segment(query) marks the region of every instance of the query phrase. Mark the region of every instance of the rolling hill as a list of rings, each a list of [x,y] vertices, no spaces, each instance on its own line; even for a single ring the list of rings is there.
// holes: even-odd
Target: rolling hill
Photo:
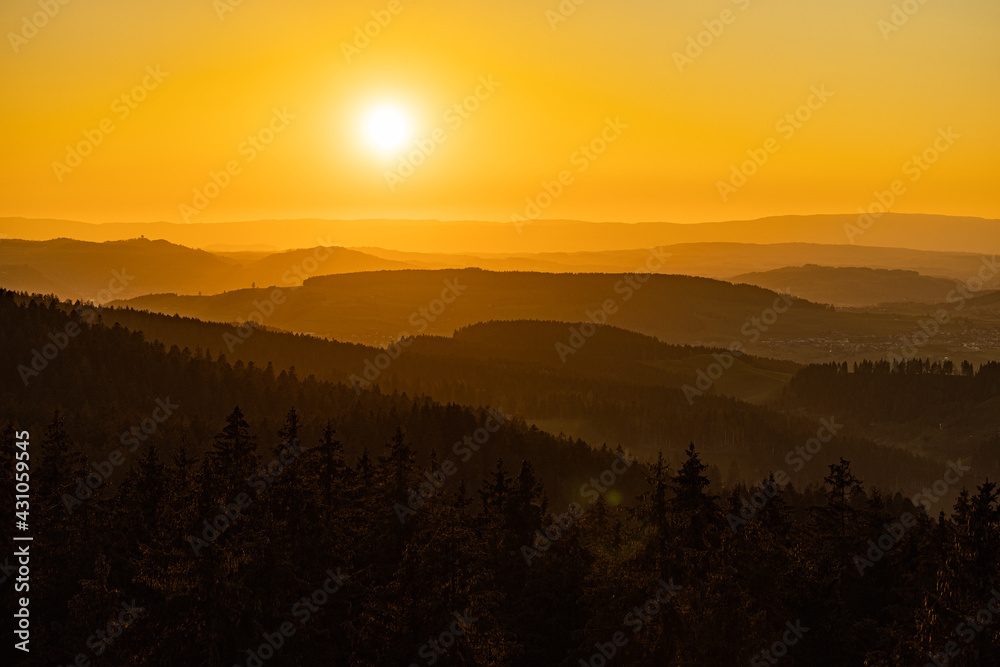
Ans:
[[[766,333],[800,337],[835,328],[855,329],[868,326],[877,316],[841,315],[824,306],[791,299],[757,287],[689,276],[653,275],[644,283],[631,274],[564,274],[484,271],[477,269],[429,271],[415,270],[357,273],[309,278],[299,290],[279,289],[277,301],[269,288],[247,289],[212,296],[196,297],[162,294],[139,297],[115,304],[223,322],[247,320],[254,311],[265,311],[263,325],[353,342],[383,344],[404,336],[424,334],[450,335],[457,329],[479,321],[536,319],[569,322],[604,322],[673,343],[690,344],[711,343],[726,346],[739,339],[759,339]],[[767,325],[748,325],[749,320],[776,306],[789,312]]]
[[[380,370],[371,385],[359,383],[355,392],[364,398],[371,390],[387,396],[426,396],[441,404],[498,407],[546,430],[586,439],[591,443],[623,444],[639,455],[654,458],[660,449],[670,461],[679,462],[688,443],[694,439],[707,461],[726,471],[734,461],[752,479],[758,479],[776,466],[782,467],[785,453],[814,435],[818,420],[829,414],[779,413],[764,405],[754,405],[725,395],[730,391],[763,402],[800,370],[796,364],[744,356],[703,395],[689,401],[681,389],[684,384],[697,382],[698,374],[719,350],[668,345],[645,336],[608,327],[563,364],[552,348],[552,339],[567,329],[565,324],[553,322],[489,322],[463,328],[452,338],[418,336],[386,365],[379,360],[385,350],[306,336],[260,330],[230,348],[225,341],[237,332],[233,326],[107,307],[101,315],[107,327],[142,331],[147,340],[156,340],[182,357],[216,360],[239,370],[272,367],[267,373],[290,372],[310,385],[319,380],[352,385],[352,376],[362,376],[378,362]],[[823,452],[824,459],[851,458],[867,478],[891,488],[911,484],[937,468],[936,464],[902,451],[876,445],[848,423],[848,430]],[[795,476],[796,484],[821,481],[825,465],[816,464]]]
[[[47,241],[3,240],[0,244],[0,285],[9,289],[40,293],[54,293],[65,299],[105,302],[112,299],[164,292],[183,294],[214,294],[257,284],[295,286],[310,276],[336,273],[410,268],[406,263],[376,257],[354,250],[336,247],[320,247],[266,254],[262,257],[242,254],[215,254],[178,245],[164,241],[136,238],[127,240],[100,243],[62,239]]]
[[[0,244],[0,286],[32,292],[55,293],[64,298],[103,301],[114,271],[132,276],[114,298],[126,298],[153,293],[214,294],[259,285],[293,286],[312,276],[384,270],[481,268],[492,271],[530,271],[548,273],[621,273],[645,270],[650,249],[522,254],[496,253],[474,254],[418,253],[372,248],[312,247],[280,252],[249,251],[208,253],[163,241],[135,238],[102,243],[58,239],[50,241],[3,240]],[[916,271],[924,276],[912,285],[934,301],[947,292],[932,293],[947,283],[933,281],[937,277],[963,282],[976,273],[983,261],[983,255],[841,245],[785,244],[696,243],[661,246],[657,251],[664,259],[652,272],[697,276],[749,282],[781,291],[789,289],[792,275],[746,276],[807,263],[828,266]],[[850,274],[812,271],[803,298],[836,304],[867,305],[909,297],[901,275],[884,276],[877,282],[858,275],[851,284],[859,293],[858,299],[846,294]],[[888,291],[882,294],[872,288],[881,283]],[[1000,287],[995,277],[988,286]]]
[[[933,303],[941,301],[957,285],[955,280],[925,276],[913,271],[877,269],[854,267],[831,267],[812,265],[787,267],[770,271],[743,274],[730,278],[733,283],[744,283],[775,290],[788,290],[797,296],[812,301],[840,306],[867,306],[893,302],[910,302]]]
[[[210,253],[172,244],[162,240],[135,239],[97,243],[62,238],[49,241],[29,241],[8,238],[0,242],[0,270],[11,271],[5,267],[28,267],[19,271],[18,279],[3,282],[4,286],[42,293],[54,291],[63,299],[78,299],[99,302],[168,290],[183,293],[197,293],[202,290],[211,291],[216,284],[234,287],[240,284],[233,279],[237,266]]]
[[[845,312],[760,288],[704,278],[655,274],[642,284],[631,274],[566,274],[484,271],[477,269],[429,271],[411,270],[345,274],[309,278],[300,289],[278,287],[247,289],[201,297],[160,294],[119,301],[117,305],[220,322],[255,321],[258,325],[343,341],[383,346],[404,337],[419,335],[451,336],[455,330],[481,321],[546,320],[569,323],[551,345],[580,345],[580,337],[569,325],[604,323],[654,337],[668,343],[727,348],[737,342],[753,354],[807,363],[881,357],[900,347],[902,338],[920,330],[919,317],[882,312]],[[988,359],[994,357],[1000,344],[995,335],[979,332],[992,330],[993,323],[970,321],[935,338],[925,353],[958,356],[969,341],[976,341]]]

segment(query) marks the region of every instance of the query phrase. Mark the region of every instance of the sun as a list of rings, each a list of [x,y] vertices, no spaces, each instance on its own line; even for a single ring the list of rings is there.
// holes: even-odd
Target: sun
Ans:
[[[366,117],[365,126],[366,135],[370,142],[383,151],[394,151],[407,143],[411,135],[411,123],[409,117],[400,109],[390,106],[381,106],[372,110]]]

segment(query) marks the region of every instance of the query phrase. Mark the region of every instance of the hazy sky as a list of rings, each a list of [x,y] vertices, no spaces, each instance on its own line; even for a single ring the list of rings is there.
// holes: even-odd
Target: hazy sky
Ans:
[[[559,13],[560,0],[416,0],[345,2],[289,0],[161,0],[4,0],[0,14],[6,42],[1,51],[3,161],[0,165],[0,215],[91,220],[215,221],[273,217],[509,219],[534,214],[525,199],[542,199],[541,217],[595,220],[724,220],[790,213],[849,213],[870,205],[898,179],[893,210],[1000,217],[1000,39],[1000,4],[995,0],[908,0],[913,16],[893,11],[899,0],[586,0],[568,17]],[[377,149],[365,133],[372,110],[388,105],[411,120],[413,144],[397,153]],[[356,37],[374,13],[387,25],[369,24],[368,44]],[[416,167],[400,170],[400,159],[415,150]],[[921,167],[910,159],[925,152],[937,162]],[[739,169],[749,152],[765,163]],[[41,13],[48,4],[59,9],[51,18]],[[89,155],[67,157],[67,145]]]

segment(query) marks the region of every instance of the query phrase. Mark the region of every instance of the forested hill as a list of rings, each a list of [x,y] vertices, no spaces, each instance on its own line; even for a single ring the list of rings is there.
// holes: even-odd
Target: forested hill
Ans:
[[[70,438],[92,461],[103,461],[116,448],[131,449],[137,438],[142,445],[157,444],[168,457],[182,444],[193,457],[205,453],[228,414],[238,405],[247,416],[251,429],[258,434],[260,452],[272,451],[279,441],[278,430],[287,412],[294,407],[301,421],[301,440],[310,445],[318,442],[328,422],[332,423],[347,455],[354,458],[367,449],[374,458],[401,427],[421,466],[427,466],[432,450],[439,459],[463,460],[454,478],[476,487],[501,458],[511,470],[530,459],[553,503],[565,504],[577,498],[580,486],[615,460],[612,452],[593,450],[585,442],[558,438],[529,427],[506,413],[506,405],[489,406],[496,412],[508,415],[505,423],[472,453],[469,446],[454,447],[483,428],[490,415],[486,406],[476,409],[434,403],[430,398],[368,391],[357,393],[346,385],[297,377],[294,368],[275,372],[269,364],[229,363],[146,339],[143,333],[118,326],[88,325],[88,312],[70,314],[53,303],[20,305],[10,292],[0,295],[0,321],[3,327],[0,367],[7,368],[0,382],[0,400],[19,428],[39,433],[58,409]]]
[[[462,332],[456,339],[418,338],[374,378],[381,391],[427,396],[440,403],[500,407],[553,433],[566,432],[598,446],[606,442],[611,449],[621,445],[650,460],[662,449],[669,462],[680,463],[686,445],[694,440],[708,463],[720,469],[714,482],[757,481],[773,470],[785,469],[797,486],[821,482],[828,464],[847,457],[865,482],[884,488],[915,492],[938,477],[943,464],[893,448],[879,446],[848,426],[801,464],[795,450],[815,437],[823,419],[839,418],[834,414],[786,414],[717,394],[715,385],[700,396],[686,397],[681,385],[696,384],[701,371],[716,362],[710,350],[672,346],[610,328],[591,339],[563,365],[552,346],[552,334],[569,335],[569,325],[524,322],[482,324]],[[228,364],[252,364],[265,369],[270,362],[278,373],[294,366],[301,376],[346,383],[352,375],[362,377],[385,351],[304,336],[258,330],[228,347],[238,334],[236,327],[126,310],[106,309],[100,315],[109,327],[116,322],[188,353],[195,358],[224,356]],[[780,377],[795,370],[795,365],[748,357],[737,361],[718,383],[720,389],[767,380],[780,387]],[[516,349],[533,350],[520,362],[510,358]],[[498,342],[498,353],[488,342]]]
[[[827,303],[837,306],[864,306],[907,301],[913,302],[938,303],[955,288],[959,281],[951,279],[924,275],[912,270],[891,270],[862,267],[834,267],[809,264],[804,266],[791,266],[764,272],[755,272],[734,276],[730,280],[735,283],[745,283],[776,290],[789,290],[796,295],[814,302]]]
[[[875,315],[845,316],[827,307],[749,285],[733,285],[724,281],[680,275],[643,274],[644,266],[634,268],[641,274],[498,272],[469,269],[376,271],[307,278],[301,288],[290,290],[258,287],[204,297],[156,294],[118,301],[110,304],[222,322],[242,321],[260,309],[267,325],[289,331],[308,332],[338,340],[382,345],[405,334],[451,335],[454,330],[477,322],[532,319],[571,322],[602,322],[652,336],[669,343],[686,344],[701,341],[719,341],[724,346],[735,340],[757,341],[769,337],[807,337],[817,330],[858,331],[888,325]],[[763,325],[750,322],[770,309],[782,314]],[[646,258],[650,263],[663,261],[650,254]]]
[[[29,452],[32,465],[31,548],[32,665],[178,665],[307,667],[429,664],[494,667],[595,664],[611,656],[621,665],[727,665],[772,663],[779,650],[787,665],[915,665],[947,649],[948,664],[960,667],[998,664],[1000,632],[996,623],[971,624],[995,607],[1000,576],[997,488],[991,483],[961,495],[952,516],[935,519],[898,494],[888,496],[862,484],[846,460],[822,466],[823,485],[799,491],[770,482],[749,489],[739,484],[717,497],[694,445],[676,467],[631,462],[509,422],[487,436],[481,450],[465,463],[443,448],[430,460],[429,448],[491,427],[484,412],[337,386],[153,344],[119,326],[87,325],[54,304],[18,304],[10,293],[0,293],[2,410],[17,420],[0,434],[0,495],[14,496],[14,453]],[[50,357],[24,385],[16,370],[35,350]],[[0,507],[0,539],[11,544],[13,503]],[[118,433],[138,441],[133,453]]]
[[[865,425],[870,433],[877,434],[886,442],[916,443],[922,452],[941,459],[963,459],[970,462],[979,478],[997,479],[1000,474],[1000,363],[990,362],[976,367],[970,363],[914,358],[895,364],[885,361],[863,361],[850,366],[846,363],[805,366],[794,375],[777,403],[782,409],[833,412],[852,422]]]
[[[854,415],[863,420],[895,422],[926,420],[930,422],[966,420],[981,404],[1000,397],[1000,362],[990,362],[976,367],[965,361],[956,366],[951,360],[938,361],[922,358],[914,358],[896,363],[882,360],[856,362],[851,368],[847,363],[814,365],[803,368],[793,377],[785,394],[786,402],[795,405],[807,405]],[[1000,431],[1000,414],[993,425]]]

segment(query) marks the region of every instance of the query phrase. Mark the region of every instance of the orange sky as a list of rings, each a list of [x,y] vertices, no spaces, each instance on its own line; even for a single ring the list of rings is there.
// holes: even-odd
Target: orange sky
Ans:
[[[55,217],[93,221],[128,220],[210,221],[292,217],[510,220],[514,215],[593,220],[718,221],[788,213],[852,213],[901,180],[892,211],[1000,217],[1000,90],[1000,4],[996,0],[928,1],[893,30],[893,0],[803,0],[795,3],[758,0],[587,0],[568,16],[559,15],[560,0],[379,0],[360,2],[229,0],[123,1],[119,0],[6,0],[0,10],[6,41],[0,63],[4,100],[0,113],[4,158],[0,165],[0,216]],[[414,143],[398,154],[380,152],[364,136],[365,113],[387,103],[411,116]],[[400,158],[415,151],[419,166],[400,170]],[[936,161],[925,169],[910,159],[926,151]],[[353,40],[377,17],[369,43]],[[80,147],[87,156],[67,156],[67,146]]]

